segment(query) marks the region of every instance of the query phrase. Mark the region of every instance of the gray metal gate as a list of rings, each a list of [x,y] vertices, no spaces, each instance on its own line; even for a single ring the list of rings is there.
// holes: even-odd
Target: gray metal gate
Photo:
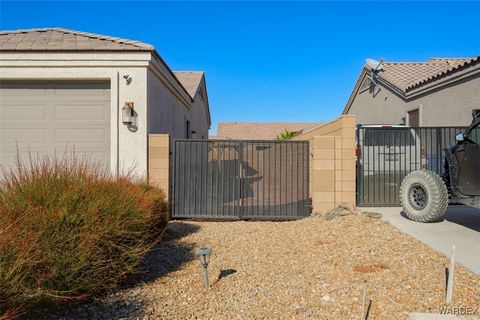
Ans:
[[[426,169],[442,174],[444,170],[444,160],[443,149],[455,143],[455,134],[465,131],[465,127],[359,127],[357,129],[357,206],[396,206],[400,205],[399,196],[399,191],[402,180],[409,172],[421,169]]]
[[[283,142],[271,141],[207,140],[175,140],[174,145],[174,157],[173,218],[239,219],[292,219],[308,216],[310,212],[309,187],[309,148],[308,141],[289,141]]]

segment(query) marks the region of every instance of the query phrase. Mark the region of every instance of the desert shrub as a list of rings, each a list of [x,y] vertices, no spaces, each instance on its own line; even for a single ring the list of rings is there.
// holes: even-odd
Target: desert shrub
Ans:
[[[164,192],[144,183],[135,182],[127,176],[113,177],[87,161],[65,156],[61,159],[47,158],[30,159],[27,164],[18,162],[16,170],[4,171],[0,180],[0,317],[24,306],[42,302],[71,301],[106,292],[116,287],[127,274],[133,272],[145,253],[157,240],[166,223],[166,205]]]

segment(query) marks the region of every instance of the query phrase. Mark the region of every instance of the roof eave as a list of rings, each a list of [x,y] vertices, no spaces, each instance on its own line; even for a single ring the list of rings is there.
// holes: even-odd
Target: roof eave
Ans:
[[[408,92],[416,89],[423,86],[437,81],[441,79],[470,68],[476,65],[480,62],[480,56],[476,56],[467,62],[463,62],[463,64],[456,66],[451,69],[443,71],[440,73],[416,83],[413,84],[404,89]],[[455,60],[455,58],[449,58],[451,59],[446,58],[445,60]],[[456,58],[457,60],[463,58]],[[435,59],[440,59],[439,57]]]
[[[209,101],[207,88],[206,84],[205,73],[203,73],[202,76],[201,85],[205,86],[204,87],[205,94],[206,98],[205,105],[207,115],[207,119],[209,130],[211,127],[211,117],[209,105]],[[197,95],[199,91],[200,85],[198,89],[197,87],[197,91],[195,95]]]
[[[404,90],[393,83],[380,76],[379,75],[376,79],[377,83],[381,84],[384,87],[390,90],[394,93],[398,95],[400,98],[405,99],[406,97],[406,93]]]
[[[193,102],[193,100],[189,93],[188,92],[175,75],[174,73],[164,60],[156,50],[153,50],[153,55],[157,57],[163,66],[166,67],[166,68],[171,76],[175,79],[176,83],[183,89],[183,93],[187,95],[190,98],[190,102]]]
[[[17,49],[0,49],[0,53],[59,53],[66,52],[71,53],[75,52],[82,53],[86,53],[109,52],[113,52],[117,53],[128,52],[151,52],[155,50],[136,48],[131,49],[91,49],[87,50],[75,49],[60,49],[56,50],[48,49],[50,50],[38,49],[19,50]]]
[[[366,68],[364,67],[361,72],[358,78],[346,104],[342,112],[342,114],[347,114],[357,94],[361,84],[363,81],[363,80],[367,73]]]
[[[109,41],[113,42],[119,45],[128,46],[117,50],[124,51],[133,50],[152,51],[156,48],[151,44],[136,40],[122,38],[116,37],[100,34],[80,31],[56,27],[46,27],[44,28],[21,29],[15,30],[0,30],[0,35],[17,34],[27,33],[32,32],[46,32],[53,31],[65,34],[70,34],[108,42]],[[62,48],[58,50],[64,51],[71,50],[76,51],[77,49]],[[36,49],[24,49],[27,51],[36,51]],[[25,51],[20,49],[13,49],[13,51]],[[44,50],[47,51],[57,51],[54,49],[52,50]],[[90,49],[89,50],[95,51],[98,49]],[[115,50],[117,49],[105,49],[107,50]],[[133,48],[128,48],[129,45]]]
[[[205,105],[205,111],[207,116],[207,120],[209,129],[211,128],[211,117],[209,105],[208,91],[207,88],[205,76],[205,72],[201,71],[198,72],[202,74],[202,75],[199,83],[193,96],[191,96],[192,102],[194,101],[199,92],[201,87],[203,86],[205,91],[206,101],[204,101]],[[178,71],[174,72],[174,73],[175,78],[176,76],[177,81],[181,83],[181,82],[178,78],[178,77],[175,73],[184,72],[188,72],[186,71]]]
[[[425,83],[408,91],[404,91],[403,89],[388,81],[380,76],[376,78],[378,84],[389,90],[403,100],[408,100],[437,89],[446,85],[480,72],[480,64],[479,64],[463,69],[446,76],[444,76],[428,83]],[[357,82],[358,86],[356,85],[348,102],[342,114],[347,114],[355,98],[358,93],[359,87],[365,76],[370,76],[372,73],[364,68]]]
[[[456,79],[466,77],[480,69],[480,56],[476,56],[471,61],[453,69],[440,74],[406,88],[401,88],[393,83],[388,81],[379,74],[376,78],[377,82],[397,95],[404,100],[409,99],[418,95],[427,93],[430,91],[449,83],[456,81]],[[371,72],[364,66],[348,100],[342,114],[346,114],[348,113],[359,90],[361,84],[365,76],[371,76]]]
[[[442,77],[433,81],[428,82],[407,91],[404,95],[406,99],[410,99],[437,89],[444,86],[458,81],[476,74],[480,74],[480,63],[478,64],[472,65],[468,67],[458,71]]]

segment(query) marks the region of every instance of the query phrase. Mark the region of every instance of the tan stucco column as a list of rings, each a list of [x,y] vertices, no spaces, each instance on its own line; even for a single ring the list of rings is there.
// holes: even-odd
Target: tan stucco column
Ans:
[[[171,199],[170,180],[170,136],[167,134],[148,134],[148,182],[164,190],[169,204]]]

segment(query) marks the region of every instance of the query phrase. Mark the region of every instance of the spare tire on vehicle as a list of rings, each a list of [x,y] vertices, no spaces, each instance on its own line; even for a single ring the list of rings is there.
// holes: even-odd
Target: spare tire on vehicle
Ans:
[[[404,211],[408,218],[414,221],[421,222],[432,222],[439,221],[447,210],[448,204],[448,191],[441,177],[432,171],[424,170],[410,172],[403,180],[400,189],[400,201]]]

